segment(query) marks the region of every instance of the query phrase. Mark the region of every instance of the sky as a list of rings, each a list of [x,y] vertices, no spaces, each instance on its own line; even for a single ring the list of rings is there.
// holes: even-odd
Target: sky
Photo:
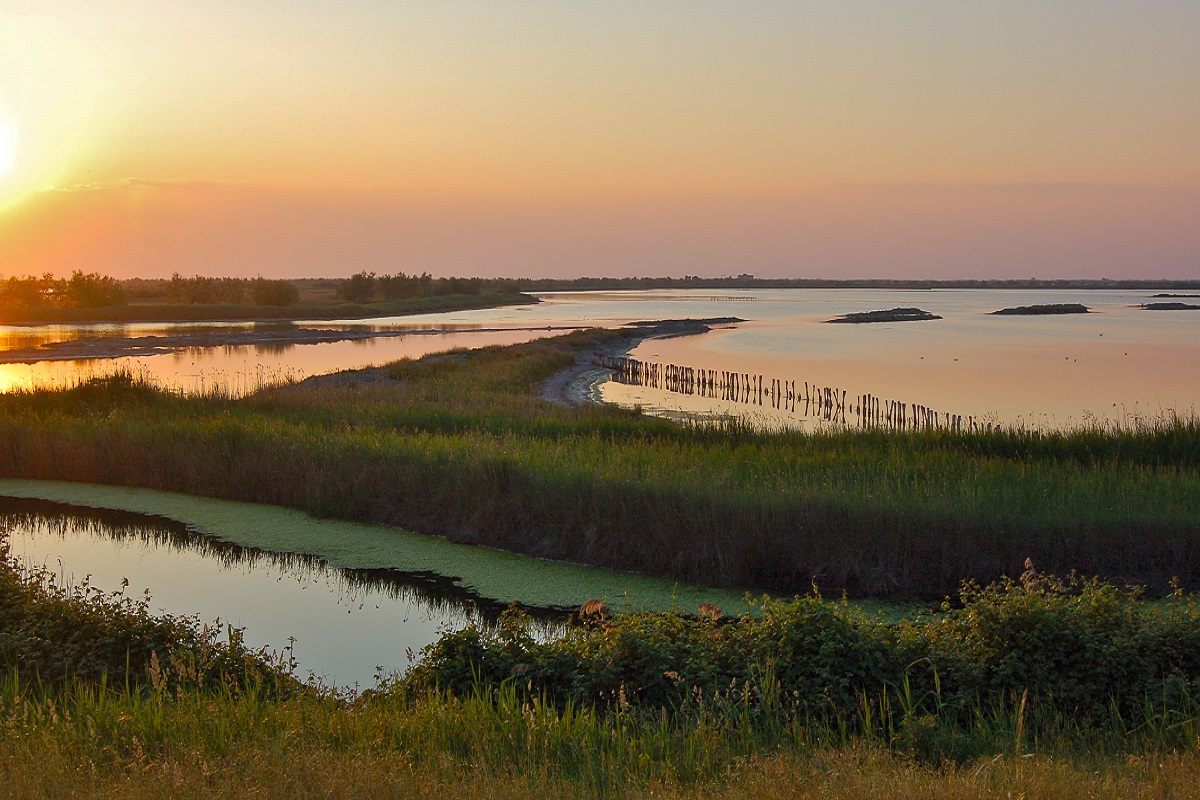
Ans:
[[[344,276],[361,270],[485,276],[675,275],[854,278],[1200,278],[1200,3],[1108,0],[845,2],[542,0],[404,2],[400,0],[0,1],[0,276],[95,270],[118,277],[187,275]]]

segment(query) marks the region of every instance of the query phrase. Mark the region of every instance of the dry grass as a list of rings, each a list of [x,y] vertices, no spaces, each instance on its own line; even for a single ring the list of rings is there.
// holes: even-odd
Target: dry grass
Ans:
[[[416,764],[402,750],[378,753],[338,752],[306,745],[241,749],[219,759],[192,752],[177,752],[165,757],[137,757],[109,762],[81,761],[77,755],[35,735],[8,745],[0,759],[0,788],[8,798],[44,797],[67,798],[121,797],[136,800],[159,798],[324,798],[377,800],[381,798],[469,798],[575,800],[582,796],[577,783],[544,773],[515,774],[457,764]],[[984,760],[959,767],[936,768],[917,764],[876,746],[862,745],[753,758],[735,766],[720,780],[688,785],[665,781],[611,788],[611,797],[752,800],[882,800],[918,798],[933,800],[1001,800],[1047,798],[1058,800],[1140,800],[1200,797],[1200,757],[1195,753],[1130,757],[1099,764],[1044,758]]]

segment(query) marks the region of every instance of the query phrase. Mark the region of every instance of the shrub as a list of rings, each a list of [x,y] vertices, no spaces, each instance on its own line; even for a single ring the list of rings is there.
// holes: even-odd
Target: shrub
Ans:
[[[258,277],[251,282],[251,294],[255,305],[274,306],[284,306],[293,305],[299,302],[299,289],[289,280],[274,280]]]
[[[1141,601],[1137,594],[1100,582],[1046,578],[1044,586],[1033,591],[1007,580],[984,586],[964,584],[956,607],[898,623],[871,619],[845,604],[808,597],[785,602],[765,600],[759,613],[718,620],[680,615],[630,614],[572,628],[553,642],[535,642],[520,614],[511,614],[497,631],[472,628],[447,636],[427,649],[422,662],[405,680],[408,690],[477,691],[512,683],[560,702],[661,709],[722,697],[752,703],[783,702],[798,713],[841,719],[861,718],[862,708],[900,697],[908,723],[924,715],[967,721],[985,708],[1012,708],[1025,697],[1032,713],[1096,722],[1116,712],[1123,719],[1188,707],[1200,691],[1200,605],[1182,596],[1158,604]]]

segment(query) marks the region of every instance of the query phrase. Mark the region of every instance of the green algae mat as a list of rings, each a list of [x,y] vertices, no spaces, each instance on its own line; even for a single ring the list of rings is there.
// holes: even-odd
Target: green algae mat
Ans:
[[[460,585],[485,598],[502,603],[518,602],[530,606],[572,607],[597,597],[618,611],[695,611],[700,602],[714,603],[731,614],[747,610],[746,598],[739,592],[678,583],[668,580],[559,562],[550,562],[486,548],[464,545],[385,526],[315,518],[303,512],[279,507],[221,500],[148,489],[52,481],[0,480],[0,496],[43,499],[77,506],[128,511],[169,518],[188,525],[202,533],[231,543],[268,551],[298,553],[319,557],[334,567],[366,569],[389,568],[407,572],[430,571],[457,580]]]

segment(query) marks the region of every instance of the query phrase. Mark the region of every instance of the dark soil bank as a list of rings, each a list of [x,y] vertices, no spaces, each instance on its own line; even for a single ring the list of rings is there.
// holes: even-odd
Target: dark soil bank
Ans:
[[[866,323],[929,320],[941,319],[941,317],[918,308],[909,307],[874,311],[849,313],[826,321],[830,323]]]
[[[1052,315],[1089,313],[1089,307],[1076,303],[1065,303],[1063,304],[1049,304],[1013,307],[999,310],[991,313],[999,315]]]
[[[1200,305],[1177,302],[1159,302],[1145,304],[1141,305],[1144,310],[1160,311],[1181,310],[1200,310]]]

